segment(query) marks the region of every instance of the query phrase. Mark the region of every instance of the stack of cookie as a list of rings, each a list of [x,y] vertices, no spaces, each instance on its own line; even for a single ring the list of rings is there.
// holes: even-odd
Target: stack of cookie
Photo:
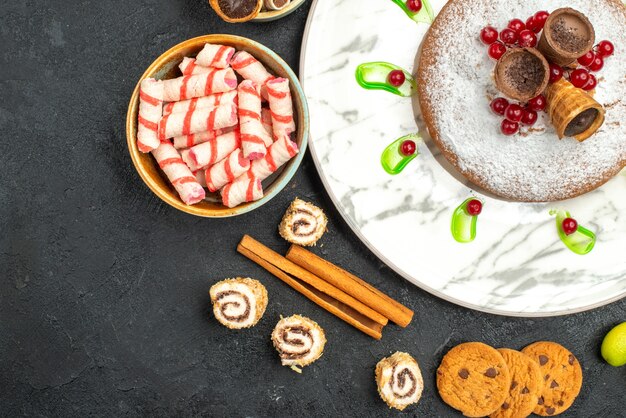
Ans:
[[[557,343],[544,341],[534,343],[519,351],[504,348],[497,350],[485,344],[478,342],[463,343],[453,348],[445,355],[437,372],[437,388],[444,402],[469,417],[489,416],[495,418],[525,417],[533,413],[543,416],[552,416],[564,412],[572,405],[582,386],[582,370],[578,361],[572,353]]]

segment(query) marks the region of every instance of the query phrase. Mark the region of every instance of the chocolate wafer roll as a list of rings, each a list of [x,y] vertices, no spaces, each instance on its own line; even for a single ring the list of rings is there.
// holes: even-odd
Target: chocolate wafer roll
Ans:
[[[258,281],[250,278],[235,278],[221,281],[212,286],[210,290],[210,295],[214,314],[217,320],[225,326],[232,329],[239,329],[252,327],[260,320],[264,313],[268,302],[268,296],[266,288]]]
[[[319,240],[326,230],[327,224],[327,217],[321,209],[312,204],[296,198],[291,204],[287,210],[279,226],[279,232],[282,237],[289,242],[304,246],[313,246]]]
[[[407,353],[397,352],[391,356],[383,359],[377,364],[375,373],[379,393],[382,399],[391,407],[401,410],[405,409],[406,407],[419,401],[423,390],[423,380],[419,366],[415,359]]]
[[[322,355],[326,340],[323,329],[315,322],[308,318],[298,315],[293,316],[281,319],[275,327],[271,337],[273,344],[280,356],[282,365],[287,366],[306,366],[314,362]]]

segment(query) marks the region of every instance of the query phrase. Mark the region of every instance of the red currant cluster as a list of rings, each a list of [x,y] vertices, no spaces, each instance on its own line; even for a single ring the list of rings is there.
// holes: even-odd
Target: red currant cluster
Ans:
[[[542,94],[530,100],[524,107],[521,104],[511,103],[506,99],[502,97],[494,99],[490,104],[492,111],[498,115],[506,117],[501,124],[501,132],[505,135],[513,135],[519,131],[520,127],[520,123],[527,126],[531,126],[535,124],[538,118],[538,112],[543,111],[546,106],[546,99]]]
[[[591,50],[577,60],[581,67],[566,71],[558,65],[550,63],[550,82],[552,83],[557,81],[566,75],[571,83],[576,87],[588,91],[595,89],[597,85],[597,80],[595,76],[592,72],[597,72],[603,68],[605,59],[614,54],[614,46],[609,40],[604,40],[599,43]]]
[[[535,47],[538,41],[537,34],[542,30],[549,15],[548,11],[540,11],[535,14],[526,20],[526,23],[519,19],[513,19],[508,23],[507,27],[498,33],[497,29],[492,26],[488,26],[482,29],[480,33],[480,38],[483,43],[489,46],[488,53],[491,58],[498,60],[506,51],[510,47]]]

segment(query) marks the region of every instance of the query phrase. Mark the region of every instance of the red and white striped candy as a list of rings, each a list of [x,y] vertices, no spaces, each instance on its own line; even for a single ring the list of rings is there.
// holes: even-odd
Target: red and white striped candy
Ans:
[[[263,197],[263,192],[261,182],[261,180],[249,175],[248,172],[239,177],[233,182],[226,185],[221,192],[222,200],[224,205],[230,208],[234,207],[244,202],[248,202],[258,200]]]
[[[154,157],[185,204],[190,205],[200,202],[205,198],[205,191],[196,178],[183,161],[180,154],[169,142],[165,141],[152,151]]]
[[[217,137],[216,138],[195,146],[189,149],[189,163],[192,169],[195,170],[204,167],[210,166],[225,158],[241,145],[239,132],[235,130],[235,131],[224,134]]]
[[[299,152],[297,144],[291,140],[288,136],[284,135],[268,148],[266,156],[261,159],[253,161],[251,164],[250,173],[262,181],[274,172]]]
[[[146,153],[156,149],[160,144],[158,136],[158,124],[162,114],[163,108],[163,83],[152,78],[149,78],[142,81],[139,93],[140,98],[138,115],[137,138],[137,146],[140,151]]]
[[[173,138],[173,144],[176,149],[184,149],[192,147],[201,143],[203,143],[215,138],[225,132],[222,130],[218,130],[214,131],[209,131],[193,134],[178,136]]]
[[[296,128],[293,116],[293,107],[289,85],[289,80],[284,78],[278,78],[268,82],[266,86],[268,95],[268,100],[270,106],[274,139],[279,138],[284,135],[290,135]]]
[[[185,57],[178,67],[183,75],[188,75],[205,74],[216,71],[218,70],[215,68],[211,68],[199,65],[198,66],[197,60],[193,58]]]
[[[244,157],[241,149],[236,149],[226,158],[208,168],[205,175],[206,183],[209,191],[214,192],[220,189],[225,185],[234,181],[238,177],[250,169],[250,161]]]
[[[240,126],[242,147],[244,157],[253,160],[261,158],[266,155],[266,148],[273,142],[271,137],[264,130],[261,123],[261,105],[260,86],[251,80],[243,80],[238,87],[238,96],[239,106],[238,110]]]
[[[163,116],[171,113],[186,112],[192,108],[196,109],[217,107],[218,106],[226,104],[237,104],[237,90],[233,90],[228,92],[214,94],[209,96],[190,99],[188,100],[167,103],[163,108]]]
[[[192,172],[199,184],[203,187],[207,187],[206,178],[205,174],[207,170],[201,169]]]
[[[237,108],[234,104],[230,104],[214,108],[194,109],[190,109],[186,112],[178,112],[163,116],[159,124],[159,139],[163,140],[169,138],[227,128],[236,125],[238,121]]]
[[[235,48],[229,46],[209,44],[207,43],[204,47],[198,54],[196,58],[197,64],[205,67],[224,68],[228,67],[235,52]]]
[[[226,69],[220,70],[204,74],[186,75],[173,79],[163,81],[164,87],[164,101],[171,102],[206,96],[213,94],[231,91],[237,87],[237,79],[231,67]]]
[[[272,122],[271,117],[271,113],[270,109],[266,108],[262,108],[261,115],[261,119],[262,125],[267,134],[271,137],[273,136]]]
[[[275,77],[271,75],[259,61],[246,51],[239,51],[232,57],[231,64],[232,68],[245,79],[253,81],[261,86],[265,85],[269,81],[275,78]]]

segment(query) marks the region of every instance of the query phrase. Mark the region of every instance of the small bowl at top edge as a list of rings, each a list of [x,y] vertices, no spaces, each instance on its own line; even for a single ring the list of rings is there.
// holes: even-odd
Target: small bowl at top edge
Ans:
[[[308,0],[292,0],[289,5],[279,10],[272,10],[262,11],[251,21],[260,22],[268,22],[280,19],[292,13]]]

